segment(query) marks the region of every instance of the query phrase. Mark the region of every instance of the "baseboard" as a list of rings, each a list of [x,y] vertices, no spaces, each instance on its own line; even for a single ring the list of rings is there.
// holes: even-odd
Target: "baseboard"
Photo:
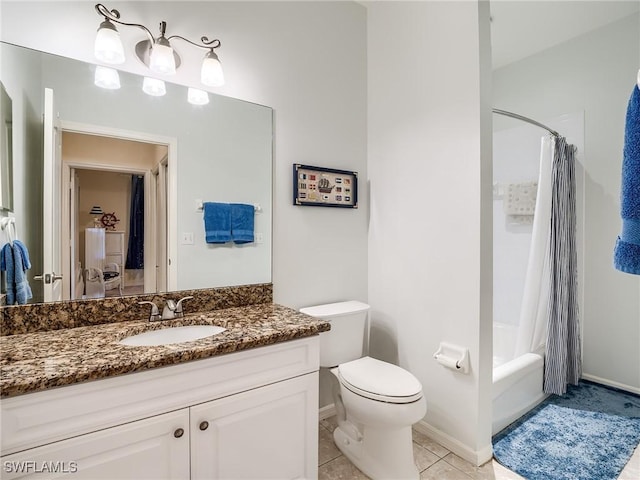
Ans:
[[[320,421],[328,418],[335,415],[336,413],[335,405],[334,404],[330,404],[319,409],[319,419]]]
[[[640,395],[640,388],[634,387],[624,384],[599,377],[592,375],[586,374],[582,374],[582,378],[593,382],[612,387]]]
[[[493,455],[492,445],[490,444],[477,451],[471,449],[454,438],[422,420],[413,426],[414,428],[465,460],[477,466],[482,465],[491,459]]]

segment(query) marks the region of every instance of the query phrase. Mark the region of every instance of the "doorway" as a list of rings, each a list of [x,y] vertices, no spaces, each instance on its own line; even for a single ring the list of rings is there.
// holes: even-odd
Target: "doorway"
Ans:
[[[166,241],[167,217],[166,202],[158,203],[157,198],[167,198],[167,182],[157,181],[158,172],[165,172],[168,161],[168,144],[83,132],[63,130],[62,153],[64,192],[69,192],[68,202],[62,200],[67,209],[63,217],[68,226],[69,236],[63,237],[63,260],[69,273],[63,285],[63,296],[70,299],[91,298],[148,293],[167,290],[166,274],[158,276],[158,271],[165,271],[168,262]]]

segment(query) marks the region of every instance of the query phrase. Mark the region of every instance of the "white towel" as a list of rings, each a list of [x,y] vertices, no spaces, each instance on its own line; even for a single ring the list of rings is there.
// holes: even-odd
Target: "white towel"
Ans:
[[[537,181],[524,183],[510,184],[507,186],[503,201],[503,207],[505,215],[510,216],[533,216],[535,212],[536,199],[537,193]]]

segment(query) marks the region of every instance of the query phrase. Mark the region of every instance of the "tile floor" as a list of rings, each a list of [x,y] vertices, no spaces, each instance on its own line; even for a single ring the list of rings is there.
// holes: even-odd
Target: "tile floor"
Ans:
[[[414,430],[413,435],[414,457],[419,470],[421,480],[514,480],[523,478],[493,460],[480,467],[475,466],[459,457],[421,433]],[[318,476],[319,480],[365,480],[369,478],[356,468],[347,458],[343,456],[334,443],[332,433],[336,426],[335,416],[319,422],[319,465]],[[640,480],[640,447],[639,447],[617,480]]]

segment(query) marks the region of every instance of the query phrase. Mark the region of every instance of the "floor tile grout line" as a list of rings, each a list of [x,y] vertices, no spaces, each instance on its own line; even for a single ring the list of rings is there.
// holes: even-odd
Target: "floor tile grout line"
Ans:
[[[437,459],[442,459],[452,452],[448,451],[444,456],[441,456],[437,453],[425,446],[421,444],[415,440],[412,440],[416,445],[420,447],[437,456],[439,458]]]
[[[321,464],[318,465],[318,469],[319,468],[340,458],[344,456],[343,454],[340,454],[333,458],[330,458],[332,459],[326,461]]]
[[[426,469],[427,470],[428,470],[433,467],[438,463],[442,461],[452,468],[456,471],[462,474],[466,477],[472,480],[473,480],[474,477],[463,471],[457,467],[446,461],[443,457]]]

